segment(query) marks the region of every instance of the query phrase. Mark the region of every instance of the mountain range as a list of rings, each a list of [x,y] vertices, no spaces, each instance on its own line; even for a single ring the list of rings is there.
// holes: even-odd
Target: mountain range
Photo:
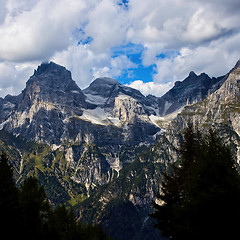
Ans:
[[[37,175],[40,184],[44,185],[49,201],[54,205],[65,204],[74,206],[78,218],[85,223],[100,223],[114,239],[160,239],[160,233],[153,229],[153,224],[148,215],[151,211],[151,204],[160,188],[162,173],[168,169],[169,164],[177,160],[179,144],[183,130],[190,121],[196,126],[204,131],[214,126],[235,154],[236,163],[240,162],[240,128],[238,123],[240,118],[240,60],[234,68],[224,76],[211,78],[205,73],[197,75],[192,71],[184,81],[177,81],[174,87],[161,97],[156,97],[151,95],[145,96],[138,90],[122,85],[114,79],[105,77],[96,79],[86,89],[81,90],[73,80],[70,71],[63,67],[52,62],[48,63],[42,63],[26,83],[26,88],[17,96],[8,95],[4,98],[0,98],[0,148],[8,154],[10,162],[14,169],[14,178],[19,185],[27,175]]]

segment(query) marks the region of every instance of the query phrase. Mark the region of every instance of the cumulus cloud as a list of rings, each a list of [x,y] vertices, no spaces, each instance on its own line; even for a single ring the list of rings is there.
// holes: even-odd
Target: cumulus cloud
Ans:
[[[53,61],[57,62],[62,65],[67,67],[72,73],[73,78],[78,84],[82,88],[86,88],[90,83],[90,82],[96,78],[105,76],[106,77],[112,77],[116,78],[120,76],[126,69],[131,68],[137,68],[137,65],[132,62],[126,55],[121,55],[113,57],[108,53],[101,52],[95,53],[90,47],[88,43],[84,45],[79,45],[71,46],[65,51],[58,53],[53,57]]]
[[[228,37],[211,42],[211,44],[207,45],[200,46],[193,48],[188,47],[184,47],[179,50],[179,54],[170,58],[160,59],[156,61],[157,69],[156,67],[157,72],[154,76],[155,82],[163,82],[170,81],[183,80],[191,70],[195,71],[198,74],[204,72],[213,77],[221,76],[225,74],[234,66],[236,62],[239,58],[240,49],[239,45],[240,37],[240,33],[229,37]]]
[[[126,85],[133,88],[134,88],[141,91],[145,96],[150,95],[154,95],[158,97],[162,96],[165,93],[173,87],[173,83],[172,82],[160,84],[159,83],[149,82],[145,83],[141,80],[137,80],[129,84]]]
[[[86,8],[89,8],[85,1],[48,0],[32,1],[23,0],[25,1],[10,0],[5,3],[7,11],[4,22],[0,26],[0,31],[1,35],[0,42],[0,60],[15,61],[21,62],[25,61],[44,60],[49,59],[56,52],[67,48],[72,43],[72,31],[79,26],[84,19],[83,15]],[[81,18],[78,17],[80,14]]]
[[[102,0],[97,4],[93,10],[89,12],[88,19],[88,23],[84,30],[86,35],[90,36],[93,40],[90,47],[97,52],[108,51],[112,47],[122,44],[124,42],[126,33],[128,26],[128,22],[127,11],[120,6],[116,4],[116,1],[108,0]]]
[[[240,41],[239,30],[239,24],[240,17],[236,9],[240,10],[240,6],[239,1],[233,0],[227,1],[190,1],[182,0],[176,1],[172,0],[168,1],[157,1],[151,0],[140,5],[138,1],[134,0],[129,2],[132,7],[131,16],[134,20],[135,25],[130,28],[128,32],[128,38],[137,43],[141,43],[145,46],[142,56],[142,63],[147,66],[152,64],[156,64],[155,73],[153,77],[154,84],[164,84],[178,80],[183,80],[188,74],[192,70],[198,73],[205,72],[212,76],[218,76],[227,73],[240,57],[240,46],[236,43]],[[158,57],[162,53],[167,57]],[[174,54],[164,54],[172,51]]]
[[[22,63],[18,64],[12,63],[1,63],[0,61],[0,96],[6,96],[4,95],[10,94],[15,95],[20,93],[21,91],[25,86],[26,79],[28,79],[33,73],[33,69],[36,65],[36,63]]]
[[[240,0],[147,0],[129,0],[127,4],[120,4],[122,0],[0,0],[0,62],[1,66],[0,87],[3,91],[12,88],[11,92],[19,92],[27,79],[22,80],[30,68],[36,68],[40,61],[53,60],[71,70],[74,78],[82,88],[87,86],[96,76],[108,76],[117,78],[125,73],[130,68],[133,73],[138,64],[145,67],[154,66],[154,72],[152,76],[153,83],[145,83],[145,78],[131,85],[154,92],[157,88],[160,94],[176,80],[183,80],[192,70],[198,73],[205,72],[213,76],[218,76],[227,72],[239,58],[240,48],[240,28],[239,23]],[[141,46],[141,56],[136,62],[133,54],[121,52],[116,56],[113,49],[120,48],[129,44],[136,46]],[[25,67],[22,74],[16,68],[21,65]],[[19,79],[20,84],[15,84],[15,79]],[[3,82],[9,79],[8,84]]]
[[[191,17],[189,20],[186,31],[183,34],[184,39],[188,40],[192,42],[199,42],[213,38],[217,36],[223,32],[224,31],[224,27],[220,25],[211,17],[206,14],[206,11],[204,7],[200,7]]]
[[[52,60],[64,66],[72,72],[72,76],[74,80],[78,83],[81,88],[84,88],[88,86],[89,82],[93,80],[94,74],[99,69],[103,68],[108,65],[109,59],[109,55],[105,53],[101,53],[95,54],[92,50],[91,51],[87,45],[77,45],[73,46],[70,46],[65,50],[56,54],[55,55]]]

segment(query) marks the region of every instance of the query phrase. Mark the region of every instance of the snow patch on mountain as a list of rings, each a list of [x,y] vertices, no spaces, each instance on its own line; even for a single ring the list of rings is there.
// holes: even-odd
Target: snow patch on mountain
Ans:
[[[87,121],[89,121],[94,124],[105,125],[116,125],[120,124],[120,120],[111,116],[111,114],[104,109],[100,107],[98,107],[94,109],[84,109],[82,116],[79,116],[80,119]]]
[[[89,94],[85,94],[86,98],[86,102],[88,102],[92,104],[101,105],[105,104],[108,98],[102,97],[104,96]]]
[[[9,122],[9,119],[7,119],[7,120],[1,123],[0,126],[0,130],[2,130],[7,122]]]
[[[154,124],[159,127],[158,123],[156,123],[160,120],[162,120],[162,117],[154,115],[150,115],[149,118],[153,124]]]
[[[167,101],[166,100],[164,107],[163,115],[167,115],[166,114],[168,110],[172,105],[172,103]]]

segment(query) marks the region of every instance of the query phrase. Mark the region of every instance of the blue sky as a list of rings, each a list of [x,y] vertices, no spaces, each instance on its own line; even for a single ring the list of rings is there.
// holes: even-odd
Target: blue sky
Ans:
[[[228,72],[240,57],[240,13],[240,0],[167,0],[56,0],[0,0],[0,97],[8,94],[19,94],[25,86],[26,82],[38,65],[45,61],[53,61],[71,70],[73,78],[82,89],[86,87],[96,78],[105,76],[115,78],[121,83],[138,89],[146,95],[151,94],[160,96],[172,87],[177,80],[182,80],[187,77],[190,71],[194,71],[198,74],[205,72],[211,76],[219,76]]]
[[[136,45],[132,43],[128,43],[127,45],[120,46],[112,48],[112,57],[117,57],[120,55],[126,55],[136,66],[131,68],[125,69],[124,68],[123,74],[115,78],[122,84],[128,84],[137,80],[142,80],[144,83],[152,81],[152,78],[155,73],[156,65],[154,64],[149,65],[151,66],[144,66],[142,63],[142,55],[144,48],[142,45]]]

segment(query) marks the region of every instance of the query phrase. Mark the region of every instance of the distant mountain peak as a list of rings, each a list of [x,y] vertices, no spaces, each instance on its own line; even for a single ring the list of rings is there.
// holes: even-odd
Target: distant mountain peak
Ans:
[[[74,86],[73,90],[77,88],[78,90],[78,87],[74,81],[73,80],[71,74],[71,72],[64,67],[53,62],[48,62],[50,63],[43,62],[34,72],[34,73],[30,78],[27,83],[27,87],[30,83],[31,86],[35,82],[39,83],[37,84],[43,87],[43,88],[60,89],[64,91],[68,88],[69,84],[71,85],[71,89]]]
[[[19,110],[23,111],[27,109],[33,105],[40,102],[44,102],[56,104],[62,106],[69,108],[78,106],[81,107],[86,107],[85,98],[81,90],[71,76],[71,72],[64,67],[53,62],[48,63],[43,63],[35,70],[33,75],[29,79],[26,84],[26,88],[22,92],[22,100],[19,104]]]
[[[208,94],[213,92],[219,88],[223,82],[222,79],[224,78],[216,78],[212,79],[205,73],[201,73],[200,75],[196,75],[192,70],[189,74],[189,76],[182,81],[176,81],[174,87],[170,90],[158,100],[159,106],[159,112],[161,116],[166,115],[172,113],[176,111],[187,104],[190,104],[202,101],[204,99],[208,96]]]
[[[66,68],[53,62],[44,62],[39,66],[38,66],[37,70],[34,71],[34,75],[37,76],[35,75],[40,75],[50,73],[63,72],[64,70],[64,72],[68,71],[69,72]]]
[[[240,59],[239,59],[236,64],[234,68],[235,69],[240,68]]]
[[[89,87],[83,90],[84,94],[98,95],[103,97],[106,98],[110,97],[112,93],[116,86],[121,86],[121,84],[116,80],[111,78],[105,77],[101,78],[98,78],[93,81],[89,86]]]
[[[118,81],[112,78],[106,77],[101,77],[103,78],[98,78],[93,81],[90,85],[90,86],[93,85],[121,85]]]
[[[189,77],[196,77],[197,76],[195,72],[193,71],[192,70],[189,74]]]

